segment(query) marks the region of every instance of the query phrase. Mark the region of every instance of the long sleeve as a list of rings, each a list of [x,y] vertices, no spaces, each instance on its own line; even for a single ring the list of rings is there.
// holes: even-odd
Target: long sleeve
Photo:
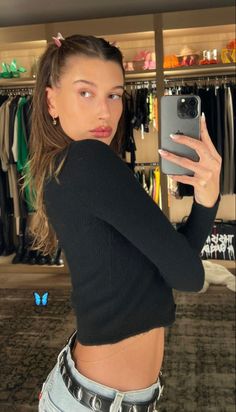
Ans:
[[[144,190],[131,171],[109,146],[97,140],[88,139],[80,141],[73,141],[70,145],[68,155],[66,179],[70,182],[76,182],[71,191],[71,197],[67,201],[75,203],[79,201],[84,205],[91,214],[111,225],[129,241],[157,267],[165,281],[172,288],[185,291],[197,291],[202,288],[204,281],[204,269],[199,254],[212,226],[218,207],[219,201],[211,208],[206,208],[194,202],[188,219],[184,227],[178,232],[169,221],[155,202]]]

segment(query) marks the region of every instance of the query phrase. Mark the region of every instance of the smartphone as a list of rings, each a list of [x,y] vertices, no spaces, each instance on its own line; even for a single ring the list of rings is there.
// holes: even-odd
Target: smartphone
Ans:
[[[171,139],[170,134],[181,134],[200,140],[200,127],[201,105],[200,97],[195,95],[172,95],[170,96],[163,96],[161,99],[161,130],[160,141],[161,149],[166,150],[182,157],[188,158],[194,161],[199,161],[199,157],[195,150],[185,145],[175,142]],[[160,167],[163,173],[169,175],[184,175],[193,176],[194,172],[191,170],[178,165],[160,156]]]

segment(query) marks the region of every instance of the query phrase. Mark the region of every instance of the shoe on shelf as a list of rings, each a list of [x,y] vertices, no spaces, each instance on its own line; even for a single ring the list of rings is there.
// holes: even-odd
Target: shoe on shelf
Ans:
[[[44,255],[41,253],[39,253],[36,260],[36,264],[42,265],[49,264],[50,256],[51,255],[46,254],[48,255]]]

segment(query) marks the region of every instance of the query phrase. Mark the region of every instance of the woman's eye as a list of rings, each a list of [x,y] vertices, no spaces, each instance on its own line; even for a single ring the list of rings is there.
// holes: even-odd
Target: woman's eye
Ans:
[[[121,99],[123,97],[121,95],[115,94],[111,94],[110,96],[112,99],[113,100]]]
[[[89,97],[93,94],[91,92],[87,91],[81,91],[80,94],[81,96],[85,97]]]

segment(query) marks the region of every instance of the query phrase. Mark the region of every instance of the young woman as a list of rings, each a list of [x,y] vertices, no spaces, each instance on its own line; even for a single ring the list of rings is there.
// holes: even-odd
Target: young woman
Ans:
[[[71,276],[72,288],[72,301],[77,323],[77,328],[57,357],[57,361],[43,385],[39,405],[39,411],[62,411],[71,412],[91,410],[108,412],[125,411],[149,412],[156,409],[163,388],[161,373],[164,350],[164,328],[174,323],[176,306],[172,294],[172,288],[184,291],[198,291],[203,287],[204,271],[199,254],[211,229],[220,202],[219,185],[221,160],[208,134],[204,118],[201,124],[201,140],[197,141],[186,136],[179,137],[177,141],[195,149],[200,157],[198,164],[167,152],[168,160],[193,170],[194,176],[174,177],[177,181],[194,185],[194,199],[190,215],[184,227],[176,231],[157,205],[143,189],[129,168],[119,156],[119,150],[122,140],[124,77],[122,58],[119,49],[103,39],[91,36],[75,35],[64,39],[59,35],[48,47],[40,61],[34,96],[28,179],[36,212],[31,230],[35,240],[34,247],[42,250],[45,254],[54,252],[59,241],[65,253]]]

